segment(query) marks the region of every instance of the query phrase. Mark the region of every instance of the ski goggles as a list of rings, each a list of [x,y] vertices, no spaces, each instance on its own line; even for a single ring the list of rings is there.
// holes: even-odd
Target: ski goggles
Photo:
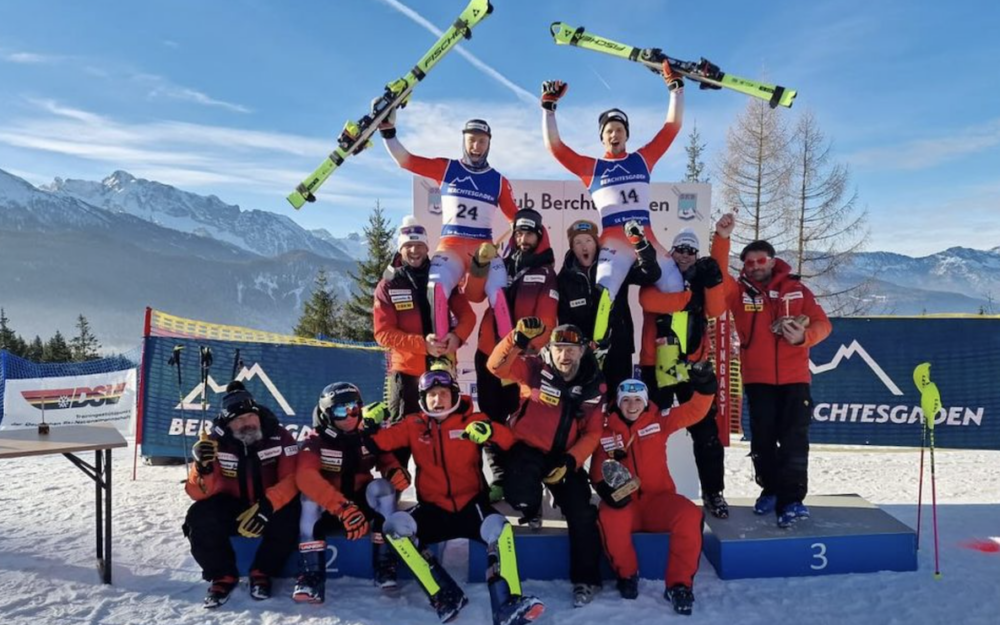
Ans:
[[[425,372],[420,378],[418,384],[418,391],[425,392],[435,387],[443,387],[450,388],[454,386],[454,377],[447,371],[438,370]]]
[[[673,251],[684,255],[688,255],[697,256],[699,250],[691,246],[685,245],[682,245],[673,247]]]
[[[766,256],[764,257],[752,258],[748,258],[744,260],[744,266],[747,267],[761,266],[762,267],[766,265],[771,258]]]
[[[400,233],[403,235],[426,235],[427,231],[425,227],[421,225],[412,225],[410,226],[405,226],[400,228]]]
[[[360,402],[343,403],[336,404],[327,409],[326,415],[333,420],[342,420],[353,417],[357,417],[361,416],[362,406]]]
[[[633,395],[646,394],[648,391],[646,384],[640,381],[634,380],[627,380],[619,384],[618,389],[618,395]]]
[[[586,339],[578,329],[574,328],[555,328],[550,335],[550,344],[562,344],[581,345],[585,344]]]

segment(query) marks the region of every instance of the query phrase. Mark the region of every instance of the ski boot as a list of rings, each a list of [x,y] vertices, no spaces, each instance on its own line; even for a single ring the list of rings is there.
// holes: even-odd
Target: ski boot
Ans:
[[[635,600],[638,596],[638,574],[636,574],[626,578],[618,578],[616,585],[619,592],[622,598],[630,600]]]
[[[374,582],[375,586],[386,592],[393,592],[399,589],[397,573],[398,558],[390,545],[377,533],[373,533],[373,552]]]
[[[411,571],[427,595],[441,622],[446,623],[454,619],[468,602],[466,595],[429,550],[419,551],[409,536],[402,536],[387,532],[385,536],[402,561]]]
[[[691,588],[683,585],[676,585],[668,588],[664,592],[664,596],[672,605],[675,612],[682,615],[691,615],[693,611],[694,596]]]
[[[584,584],[574,584],[573,589],[573,604],[574,608],[584,607],[592,602],[595,595],[600,589],[600,585]]]
[[[259,601],[271,598],[271,591],[272,585],[270,576],[256,569],[250,572],[249,589],[251,598]]]
[[[544,604],[534,596],[522,595],[514,544],[513,529],[503,516],[495,514],[486,518],[481,526],[481,536],[487,544],[487,577],[494,625],[525,625],[539,618],[544,611]]]
[[[319,604],[325,601],[325,588],[326,574],[325,567],[326,545],[325,541],[313,541],[308,543],[300,543],[300,573],[293,591],[292,597],[294,601],[299,602]]]
[[[727,519],[729,516],[729,510],[728,503],[720,492],[704,495],[703,500],[704,506],[714,517],[721,519]]]
[[[774,511],[776,506],[777,498],[775,495],[770,495],[762,493],[757,499],[754,505],[753,510],[754,514],[759,515],[763,515],[768,514]]]
[[[212,609],[220,607],[227,602],[230,595],[238,583],[238,577],[232,576],[223,576],[213,580],[204,599],[203,607],[207,609]]]

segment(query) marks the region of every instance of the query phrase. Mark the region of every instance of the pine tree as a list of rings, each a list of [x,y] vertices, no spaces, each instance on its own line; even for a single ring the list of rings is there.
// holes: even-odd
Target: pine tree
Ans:
[[[58,363],[72,362],[72,352],[63,335],[57,330],[54,336],[45,344],[43,355],[43,362]]]
[[[36,362],[42,362],[44,358],[44,344],[40,336],[36,335],[33,341],[28,346],[25,356],[26,359]]]
[[[343,328],[345,339],[370,342],[374,340],[373,315],[375,290],[386,268],[392,260],[396,251],[394,243],[395,233],[378,201],[369,218],[368,223],[363,231],[367,243],[368,255],[364,261],[358,261],[357,272],[350,274],[355,284],[354,294],[346,307]]]
[[[695,123],[689,136],[689,144],[685,148],[688,158],[687,167],[684,182],[709,183],[709,176],[705,173],[705,164],[703,160],[703,154],[706,148],[706,144],[702,143],[697,127]]]
[[[343,311],[337,297],[330,289],[327,275],[325,269],[320,269],[316,276],[311,297],[303,304],[303,311],[293,331],[295,335],[310,338],[315,338],[320,335],[331,338],[339,338],[341,333],[340,324]]]
[[[13,329],[10,326],[10,321],[6,314],[4,309],[0,307],[0,349],[6,350],[12,352],[16,346],[16,340],[17,336]]]
[[[0,308],[0,349],[5,350],[14,355],[24,357],[27,351],[27,344],[22,337],[17,334],[10,326],[10,321],[6,314],[4,309]]]
[[[91,329],[88,321],[84,315],[79,314],[76,326],[78,333],[69,343],[73,360],[77,362],[92,360],[99,358],[99,352],[101,345]]]

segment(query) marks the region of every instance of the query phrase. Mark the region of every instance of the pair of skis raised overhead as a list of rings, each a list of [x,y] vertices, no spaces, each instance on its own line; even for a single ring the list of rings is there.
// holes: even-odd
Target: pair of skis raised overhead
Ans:
[[[474,27],[494,10],[489,0],[471,0],[453,24],[435,43],[406,75],[388,84],[382,96],[374,103],[371,111],[356,121],[348,121],[338,139],[337,146],[314,172],[295,188],[287,199],[297,210],[307,202],[315,201],[315,192],[345,160],[370,146],[370,140],[379,126],[395,108],[405,107],[414,88],[461,40],[470,38]],[[726,88],[769,101],[772,107],[780,105],[790,108],[796,95],[794,90],[742,78],[724,72],[704,58],[697,62],[682,61],[668,57],[658,48],[643,49],[618,43],[557,21],[550,28],[556,44],[574,46],[601,52],[643,64],[655,72],[660,73],[663,61],[669,61],[674,71],[708,89]]]

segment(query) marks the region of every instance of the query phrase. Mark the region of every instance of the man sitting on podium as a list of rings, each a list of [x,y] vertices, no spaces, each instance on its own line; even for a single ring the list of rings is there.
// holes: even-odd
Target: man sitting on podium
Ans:
[[[217,608],[226,602],[239,580],[235,553],[230,542],[231,535],[262,539],[250,571],[250,594],[253,599],[262,600],[271,597],[271,577],[279,574],[298,543],[298,527],[301,508],[296,480],[298,446],[295,440],[270,410],[257,403],[241,382],[233,381],[228,385],[219,414],[213,422],[210,435],[203,432],[193,447],[194,459],[185,488],[188,495],[196,501],[188,510],[183,529],[190,542],[192,554],[202,569],[204,579],[211,582],[204,604],[204,608]]]

